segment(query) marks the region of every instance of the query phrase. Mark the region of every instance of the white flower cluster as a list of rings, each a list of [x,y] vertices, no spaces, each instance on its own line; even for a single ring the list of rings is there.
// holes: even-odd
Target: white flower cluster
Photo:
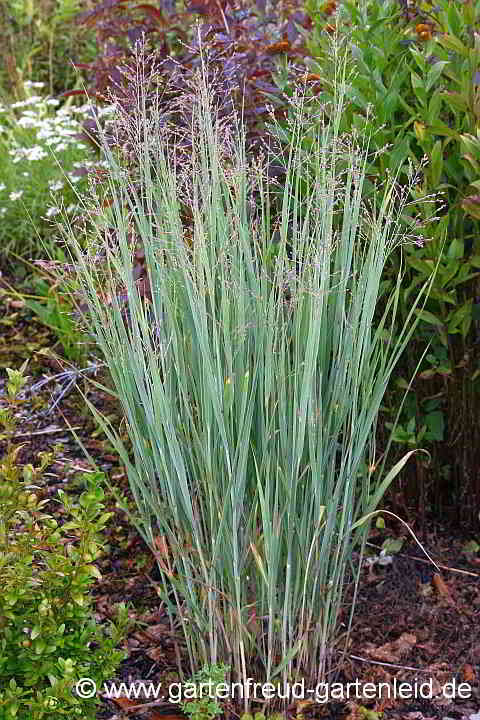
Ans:
[[[50,107],[59,104],[58,100],[51,98],[44,98],[34,95],[25,100],[11,104],[9,110],[22,111],[19,118],[15,117],[15,124],[20,128],[33,130],[38,144],[28,147],[22,147],[16,144],[10,151],[14,164],[25,158],[30,161],[40,160],[48,156],[49,150],[59,154],[72,146],[81,149],[86,149],[85,144],[80,142],[77,137],[81,129],[81,118],[86,115],[89,109],[88,104],[80,107],[63,107],[59,109],[52,115]],[[8,109],[0,106],[0,112],[5,113]]]
[[[87,145],[78,139],[81,129],[81,123],[91,110],[90,104],[73,107],[64,107],[54,110],[61,103],[57,99],[29,93],[44,88],[44,83],[25,81],[24,86],[28,97],[23,101],[12,103],[8,107],[0,104],[0,135],[6,135],[6,140],[10,162],[15,165],[23,161],[36,162],[49,158],[58,164],[63,162],[58,155],[68,150],[87,151]],[[0,183],[0,199],[5,190],[11,203],[21,199],[24,189],[12,188],[7,189],[5,183]],[[66,185],[61,179],[49,182],[49,191],[53,194],[63,189]],[[23,139],[19,143],[20,132],[14,132],[18,129],[32,131],[28,138],[28,147]],[[78,183],[82,176],[72,172],[65,175],[69,183]],[[62,212],[58,206],[47,208],[46,217],[50,218]],[[110,114],[115,110],[114,106],[108,106],[97,111],[99,117]],[[93,166],[93,162],[85,159],[85,161],[72,163],[74,168]],[[69,205],[66,209],[68,214],[77,210],[76,205]],[[8,208],[0,206],[0,217],[6,214]],[[27,178],[31,173],[21,172]],[[102,165],[109,165],[103,161]]]

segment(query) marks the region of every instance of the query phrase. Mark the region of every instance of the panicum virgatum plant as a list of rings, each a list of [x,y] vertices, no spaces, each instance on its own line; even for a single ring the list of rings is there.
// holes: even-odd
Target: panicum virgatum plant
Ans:
[[[340,74],[333,109],[310,120],[299,111],[288,159],[278,243],[272,253],[269,213],[270,185],[262,171],[267,158],[246,158],[241,126],[214,113],[203,74],[184,102],[193,115],[190,130],[181,136],[145,97],[148,84],[140,65],[129,86],[136,88],[137,120],[123,129],[127,161],[123,162],[121,148],[105,149],[110,167],[108,186],[110,208],[100,199],[86,241],[72,230],[68,238],[86,300],[90,327],[109,367],[124,413],[133,451],[129,456],[114,428],[103,420],[103,426],[125,462],[146,538],[156,554],[163,584],[163,597],[174,627],[183,629],[192,667],[227,662],[236,680],[253,677],[284,682],[295,679],[323,680],[331,665],[344,582],[354,545],[362,539],[368,513],[374,510],[401,463],[385,477],[376,475],[374,442],[376,418],[389,377],[408,339],[419,294],[405,325],[395,337],[392,331],[401,279],[389,297],[382,295],[381,275],[388,253],[403,240],[397,217],[402,209],[391,182],[378,206],[367,208],[361,200],[368,141],[361,146],[337,133],[345,95]],[[312,195],[300,204],[301,142],[306,123],[312,137],[310,159],[316,168]],[[144,257],[144,277],[138,275],[138,248]]]

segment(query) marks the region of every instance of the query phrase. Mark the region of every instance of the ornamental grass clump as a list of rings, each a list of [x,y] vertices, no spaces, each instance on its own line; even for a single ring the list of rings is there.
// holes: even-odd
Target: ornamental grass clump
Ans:
[[[272,189],[262,172],[269,158],[245,156],[241,123],[215,115],[202,74],[188,100],[192,121],[187,139],[168,125],[168,116],[143,103],[149,82],[139,67],[136,82],[137,115],[123,149],[104,142],[110,170],[107,184],[92,195],[87,239],[72,231],[68,238],[85,301],[89,326],[107,363],[122,407],[132,449],[128,454],[116,430],[96,414],[125,463],[141,520],[141,530],[158,560],[164,606],[174,629],[183,631],[192,668],[228,663],[234,680],[322,681],[331,667],[346,574],[356,542],[361,541],[367,521],[399,467],[377,477],[374,444],[376,418],[389,377],[408,339],[419,294],[404,328],[395,337],[392,331],[401,279],[390,296],[382,296],[381,274],[389,251],[401,241],[398,200],[391,182],[379,206],[368,209],[361,201],[367,148],[339,136],[338,127],[344,101],[342,79],[338,79],[335,103],[324,116],[318,107],[316,117],[299,109],[289,153],[277,243],[271,243],[270,200]],[[311,143],[309,162],[315,164],[315,189],[306,202],[299,203],[303,136],[308,131]]]

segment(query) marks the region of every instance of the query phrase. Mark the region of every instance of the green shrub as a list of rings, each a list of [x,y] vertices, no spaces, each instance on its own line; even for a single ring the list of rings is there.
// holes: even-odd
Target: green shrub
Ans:
[[[0,582],[2,589],[0,600],[0,720],[34,720],[78,717],[94,720],[97,698],[82,699],[72,691],[80,678],[90,677],[100,689],[102,682],[110,678],[124,656],[123,652],[115,649],[123,636],[127,620],[126,608],[119,607],[117,627],[113,624],[106,630],[95,623],[88,593],[99,574],[95,562],[102,550],[101,532],[112,514],[103,512],[103,491],[95,477],[76,502],[59,490],[59,503],[71,518],[61,526],[45,509],[48,501],[38,499],[42,474],[54,457],[49,453],[40,453],[38,465],[19,465],[17,459],[22,446],[15,446],[10,439],[16,425],[14,410],[19,403],[18,394],[25,382],[24,365],[20,371],[7,370],[9,410],[0,410],[0,421],[6,431],[2,439],[7,438],[7,450],[0,462]]]
[[[209,666],[207,665],[193,675],[190,681],[187,682],[188,689],[193,691],[189,693],[190,699],[183,702],[181,706],[184,713],[192,720],[212,720],[217,716],[222,714],[222,708],[218,701],[219,699],[216,695],[217,687],[225,683],[226,675],[229,671],[230,667],[223,665],[217,665]]]
[[[405,447],[425,441],[434,461],[428,472],[422,463],[417,464],[417,492],[409,499],[418,502],[427,473],[433,478],[431,499],[440,512],[448,502],[463,519],[475,520],[480,506],[480,483],[478,473],[480,432],[474,419],[480,396],[480,367],[476,359],[480,313],[478,282],[480,271],[480,141],[477,130],[480,47],[475,29],[480,19],[480,3],[443,0],[412,5],[412,17],[406,17],[400,3],[367,1],[361,3],[339,2],[334,22],[342,44],[342,56],[348,58],[349,71],[345,91],[349,101],[339,127],[371,138],[370,155],[366,170],[371,197],[381,194],[386,173],[397,178],[400,192],[407,193],[403,222],[416,222],[416,241],[392,254],[384,274],[384,282],[394,287],[400,268],[405,267],[399,306],[400,323],[409,313],[412,293],[438,267],[426,307],[418,311],[419,323],[412,339],[412,351],[401,363],[387,399],[387,414],[395,416],[420,358],[428,348],[403,410],[394,440]],[[311,69],[318,74],[321,91],[318,98],[327,103],[333,96],[332,41],[325,29],[327,16],[316,0],[309,0],[307,7],[316,24],[308,43]]]

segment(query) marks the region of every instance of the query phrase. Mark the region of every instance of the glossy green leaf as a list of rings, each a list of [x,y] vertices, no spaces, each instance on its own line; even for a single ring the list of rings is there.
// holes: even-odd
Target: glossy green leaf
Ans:
[[[448,5],[447,16],[450,34],[456,38],[461,34],[462,28],[462,19],[460,15],[454,2],[449,2]]]
[[[432,150],[430,163],[431,167],[431,173],[432,183],[433,187],[437,187],[440,183],[441,178],[443,169],[443,148],[442,143],[439,139],[438,141],[436,141]]]
[[[427,440],[441,442],[444,440],[445,426],[445,421],[443,412],[439,411],[434,411],[427,414],[424,419],[427,427],[427,431],[425,436]]]
[[[447,256],[451,259],[459,259],[463,258],[464,254],[464,245],[463,241],[459,238],[454,238],[450,243],[447,252]]]
[[[430,292],[430,298],[436,300],[448,303],[456,306],[457,301],[455,296],[452,292],[446,291],[439,287],[434,286]]]
[[[434,265],[433,261],[423,260],[413,256],[412,254],[407,257],[407,264],[424,275],[428,277],[431,275],[434,270]]]
[[[438,121],[429,127],[429,131],[430,131],[432,135],[437,135],[444,136],[457,139],[458,133],[453,129],[444,123]]]
[[[382,544],[382,549],[388,554],[394,554],[398,553],[402,548],[405,541],[401,538],[387,538]]]
[[[450,50],[457,53],[463,57],[468,58],[469,54],[469,50],[458,38],[448,34],[440,34],[435,36],[435,40],[443,47],[448,50]]]
[[[462,335],[466,335],[471,324],[472,308],[472,298],[451,314],[448,323],[447,332],[450,334],[455,334],[461,332]]]
[[[411,82],[413,90],[419,102],[424,106],[426,102],[426,90],[424,86],[423,82],[419,75],[415,71],[411,71]]]
[[[444,101],[446,105],[451,107],[462,112],[466,112],[468,109],[468,104],[464,96],[460,93],[455,92],[451,91],[447,91],[440,94]]]
[[[441,109],[442,103],[442,93],[436,90],[431,97],[428,106],[427,121],[427,125],[432,125],[436,123],[439,117]]]
[[[416,310],[415,313],[419,318],[421,320],[429,324],[439,327],[443,327],[444,323],[432,313],[426,310]]]
[[[430,91],[438,80],[442,73],[445,66],[449,65],[449,61],[438,61],[433,64],[427,75],[425,86],[427,91]]]

